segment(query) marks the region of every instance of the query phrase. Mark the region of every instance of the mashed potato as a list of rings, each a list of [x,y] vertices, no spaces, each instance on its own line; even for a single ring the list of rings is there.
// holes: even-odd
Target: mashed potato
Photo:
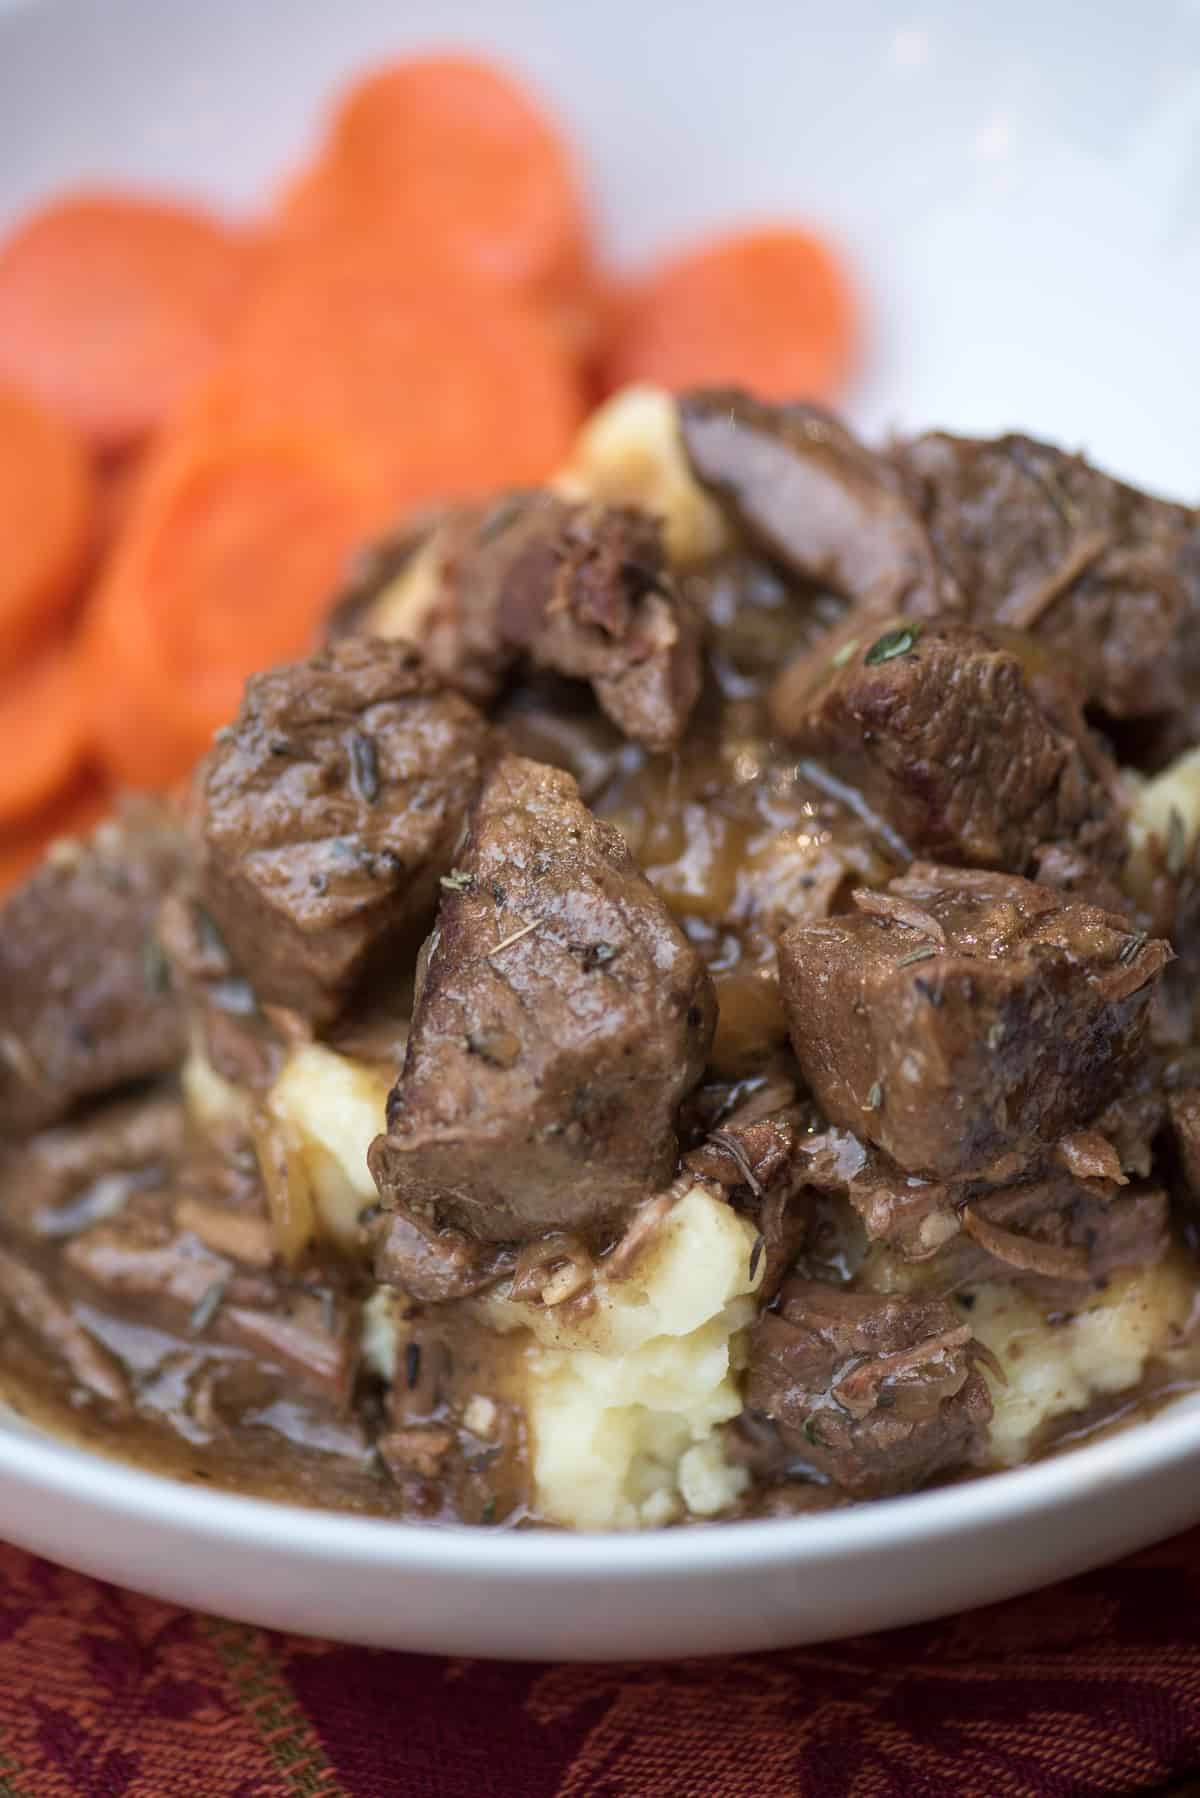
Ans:
[[[1200,829],[1200,747],[1187,751],[1154,778],[1146,779],[1129,770],[1122,771],[1130,794],[1129,834],[1131,853],[1124,878],[1135,893],[1146,898],[1153,871],[1148,853],[1151,837],[1157,837],[1163,851],[1188,862],[1194,856]]]
[[[1124,1271],[1112,1276],[1103,1290],[1086,1301],[1067,1321],[1047,1322],[1043,1306],[1009,1286],[997,1284],[978,1287],[969,1320],[974,1333],[997,1356],[1008,1384],[986,1371],[995,1407],[991,1430],[992,1457],[1005,1466],[1027,1459],[1039,1428],[1050,1420],[1085,1409],[1093,1400],[1136,1388],[1149,1361],[1177,1349],[1194,1307],[1194,1275],[1178,1253],[1153,1266]]]
[[[691,474],[680,440],[675,402],[668,393],[651,386],[627,387],[598,409],[579,433],[570,461],[551,485],[566,498],[612,504],[638,505],[662,519],[667,556],[673,566],[685,570],[731,547],[730,530],[722,514]]]
[[[756,1232],[751,1224],[698,1185],[682,1196],[622,1278],[601,1276],[583,1299],[551,1308],[513,1301],[503,1288],[472,1305],[478,1319],[506,1339],[506,1386],[524,1405],[530,1441],[534,1505],[549,1520],[581,1529],[627,1529],[665,1524],[685,1514],[712,1516],[736,1501],[748,1483],[746,1473],[726,1461],[718,1428],[741,1411],[740,1387],[760,1270],[749,1276]],[[380,1290],[365,1309],[363,1350],[367,1365],[385,1378],[393,1377],[401,1331],[395,1295]]]
[[[525,1354],[525,1400],[537,1505],[548,1518],[580,1529],[631,1528],[668,1522],[686,1510],[698,1515],[713,1515],[734,1501],[747,1484],[745,1472],[726,1463],[716,1429],[740,1411],[739,1382],[761,1269],[750,1277],[755,1228],[723,1202],[698,1185],[680,1199],[624,1278],[598,1278],[593,1302],[545,1309],[497,1295],[482,1302],[479,1309],[499,1332],[523,1328],[532,1338]]]
[[[287,1148],[298,1157],[312,1198],[317,1225],[322,1235],[347,1253],[359,1248],[358,1220],[362,1211],[379,1197],[367,1164],[367,1152],[374,1137],[385,1129],[389,1082],[379,1071],[313,1043],[292,1050],[267,1099],[267,1111],[282,1128]]]

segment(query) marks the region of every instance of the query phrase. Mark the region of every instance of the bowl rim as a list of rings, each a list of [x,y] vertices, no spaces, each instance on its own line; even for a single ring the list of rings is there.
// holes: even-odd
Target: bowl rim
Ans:
[[[44,1433],[18,1418],[0,1420],[0,1479],[41,1490],[98,1515],[277,1553],[286,1552],[334,1566],[369,1563],[384,1569],[471,1576],[486,1581],[561,1579],[564,1575],[633,1581],[654,1574],[688,1578],[700,1572],[848,1561],[906,1546],[927,1546],[1069,1508],[1101,1489],[1114,1501],[1131,1487],[1200,1456],[1200,1393],[1193,1389],[1165,1401],[1158,1414],[1036,1463],[907,1496],[869,1501],[826,1514],[693,1525],[683,1528],[620,1532],[527,1531],[422,1523],[315,1508],[204,1487],[128,1464]]]

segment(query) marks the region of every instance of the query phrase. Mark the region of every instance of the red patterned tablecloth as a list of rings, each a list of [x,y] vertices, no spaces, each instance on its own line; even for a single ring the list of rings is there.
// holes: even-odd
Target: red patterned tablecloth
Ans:
[[[0,1798],[1028,1798],[1080,1798],[1089,1794],[1200,1793],[1200,1529],[1164,1546],[1026,1599],[881,1636],[760,1656],[659,1665],[526,1665],[390,1654],[271,1634],[131,1595],[0,1546]]]

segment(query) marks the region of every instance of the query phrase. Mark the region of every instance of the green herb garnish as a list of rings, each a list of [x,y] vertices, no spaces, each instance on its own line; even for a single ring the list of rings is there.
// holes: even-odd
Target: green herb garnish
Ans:
[[[911,951],[902,957],[896,964],[897,970],[932,958],[937,952],[935,946],[926,944]]]
[[[840,669],[847,665],[859,647],[860,640],[856,637],[843,644],[831,659],[831,669]]]
[[[877,1080],[871,1085],[864,1102],[864,1109],[875,1111],[882,1107],[884,1094],[881,1082]]]
[[[469,894],[474,886],[475,878],[473,874],[454,868],[446,875],[440,877],[440,884],[443,889],[459,894]]]
[[[804,1422],[802,1433],[806,1442],[815,1447],[824,1448],[831,1446],[817,1433],[811,1417]]]
[[[495,1520],[497,1508],[497,1499],[493,1496],[487,1500],[482,1509],[480,1517],[480,1525],[491,1525]]]
[[[905,623],[877,639],[866,651],[864,661],[867,666],[876,666],[907,653],[915,646],[920,634],[920,625]]]

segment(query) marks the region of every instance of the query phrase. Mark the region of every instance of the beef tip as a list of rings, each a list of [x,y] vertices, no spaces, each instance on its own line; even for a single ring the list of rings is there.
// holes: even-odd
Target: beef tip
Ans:
[[[894,455],[933,542],[939,563],[972,623],[1032,631],[1083,683],[1087,700],[1117,720],[1196,709],[1179,643],[1194,636],[1200,613],[1200,575],[1195,516],[1189,509],[1142,494],[1093,468],[1084,459],[1020,435],[974,441],[934,432],[897,447]]]
[[[658,751],[679,742],[700,691],[702,668],[699,620],[668,574],[660,523],[641,510],[572,503],[543,491],[511,495],[488,506],[464,507],[446,516],[421,551],[416,598],[381,627],[419,642],[437,673],[482,704],[493,700],[518,663],[590,682],[600,706],[624,735]]]
[[[809,1471],[858,1498],[910,1491],[936,1476],[982,1459],[992,1407],[987,1385],[974,1364],[978,1350],[969,1329],[943,1299],[919,1297],[885,1297],[854,1293],[794,1276],[784,1284],[778,1308],[761,1316],[754,1327],[744,1399],[749,1410],[775,1426],[785,1472]]]
[[[1170,1242],[1168,1196],[1158,1184],[1125,1189],[1100,1181],[1084,1182],[1060,1175],[973,1198],[962,1210],[963,1233],[938,1269],[947,1288],[1008,1279],[1045,1301],[1074,1304],[1119,1268],[1152,1265],[1163,1256]]]
[[[388,1132],[371,1147],[371,1167],[385,1203],[490,1241],[523,1240],[556,1227],[586,1235],[611,1227],[629,1207],[670,1180],[676,1160],[676,1110],[702,1070],[714,1029],[714,1000],[702,961],[634,863],[619,833],[589,815],[570,776],[535,763],[506,756],[489,775],[475,808],[454,888],[445,892],[418,999],[403,1072],[388,1102]]]
[[[397,1286],[421,1303],[441,1303],[477,1294],[511,1268],[512,1258],[486,1251],[478,1240],[453,1229],[437,1229],[423,1218],[396,1211],[382,1213],[369,1231],[375,1277],[380,1284]]]
[[[700,692],[701,659],[698,623],[667,574],[659,521],[635,509],[569,505],[546,493],[529,500],[517,518],[490,538],[493,554],[504,563],[497,613],[500,634],[539,667],[590,682],[602,709],[624,735],[652,750],[666,750],[679,743]]]
[[[954,623],[891,622],[881,633],[866,619],[863,636],[846,641],[835,656],[823,658],[816,684],[810,686],[812,657],[784,675],[773,694],[773,713],[780,732],[858,790],[914,852],[952,863],[1026,873],[1039,845],[1067,840],[1102,867],[1115,867],[1125,850],[1125,830],[1116,791],[1116,772],[1094,745],[1086,755],[1077,738],[1058,728],[1035,698],[1016,656],[979,633]]]
[[[4,1197],[3,1220],[6,1227],[34,1240],[66,1237],[119,1210],[131,1192],[163,1182],[184,1144],[186,1116],[182,1103],[174,1095],[138,1096],[107,1104],[0,1151],[0,1168]]]
[[[928,1261],[940,1253],[959,1235],[962,1186],[923,1179],[895,1167],[886,1157],[874,1153],[864,1157],[864,1167],[846,1183],[845,1193],[862,1226],[869,1243],[880,1243],[907,1261]]]
[[[1200,1090],[1191,1088],[1170,1094],[1167,1103],[1171,1145],[1182,1190],[1193,1205],[1200,1204]]]
[[[53,1359],[63,1361],[79,1388],[121,1411],[128,1409],[129,1391],[123,1374],[114,1357],[87,1331],[41,1275],[6,1252],[0,1251],[0,1306],[46,1347]]]
[[[360,1328],[359,1305],[335,1290],[305,1290],[263,1270],[259,1237],[246,1229],[252,1220],[241,1207],[228,1207],[217,1248],[209,1238],[219,1207],[209,1203],[207,1232],[196,1203],[166,1188],[134,1195],[117,1217],[98,1223],[71,1239],[64,1249],[63,1268],[67,1290],[118,1313],[188,1335],[201,1347],[210,1341],[241,1349],[285,1372],[297,1375],[311,1390],[341,1405],[348,1397],[357,1363]],[[228,1251],[251,1246],[250,1262],[235,1260]]]
[[[78,1104],[172,1069],[182,1058],[185,1046],[183,1011],[155,936],[156,918],[164,893],[178,876],[183,862],[183,837],[177,822],[162,806],[139,801],[99,826],[88,841],[64,840],[54,845],[40,868],[11,894],[0,910],[0,1135],[27,1135],[65,1116]]]
[[[198,778],[198,829],[202,847],[201,896],[216,933],[263,1002],[292,1009],[319,1026],[331,1023],[372,975],[390,970],[405,942],[428,924],[441,876],[448,873],[470,801],[489,753],[490,728],[469,701],[444,689],[411,646],[360,638],[250,680],[240,716],[211,752]]]
[[[921,616],[939,609],[939,574],[926,530],[887,459],[869,452],[840,422],[818,407],[798,404],[774,407],[739,391],[717,389],[686,394],[679,402],[681,433],[693,471],[731,510],[751,539],[794,573],[879,613],[903,608]]]
[[[1014,876],[920,865],[880,893],[856,891],[854,914],[795,926],[780,939],[781,984],[795,1053],[818,1102],[830,1120],[882,1148],[902,1169],[934,1180],[978,1176],[1006,1180],[1105,1107],[1134,1070],[1157,980],[1171,955],[1168,945],[1132,931],[1126,921]]]
[[[1045,842],[1035,849],[1030,877],[1040,884],[1073,895],[1089,904],[1116,915],[1132,915],[1133,909],[1130,899],[1123,889],[1090,858],[1069,842]]]

